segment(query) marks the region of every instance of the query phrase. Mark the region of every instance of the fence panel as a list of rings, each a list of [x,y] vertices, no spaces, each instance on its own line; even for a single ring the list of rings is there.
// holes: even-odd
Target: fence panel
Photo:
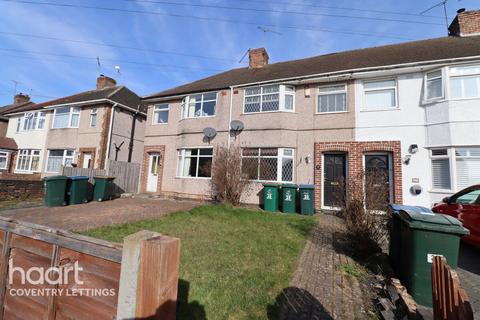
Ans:
[[[94,182],[93,177],[96,176],[104,176],[106,175],[106,171],[102,169],[81,168],[75,167],[62,167],[62,173],[60,174],[67,176],[88,176],[89,178],[89,182],[93,184]]]
[[[464,289],[460,287],[460,282],[457,273],[448,266],[444,257],[436,256],[433,261],[432,268],[432,287],[433,305],[434,319],[439,320],[473,320],[473,311],[468,299],[468,297]]]
[[[110,176],[114,176],[115,178],[114,182],[116,187],[115,193],[118,194],[126,192],[129,193],[134,193],[138,192],[138,186],[140,175],[140,164],[136,163],[131,163],[122,161],[118,161],[110,160],[108,164],[108,169],[107,174]]]

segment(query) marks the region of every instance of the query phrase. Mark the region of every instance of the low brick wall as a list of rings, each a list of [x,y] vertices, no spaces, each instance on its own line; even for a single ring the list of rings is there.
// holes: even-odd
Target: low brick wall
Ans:
[[[43,182],[39,180],[12,180],[0,179],[0,201],[21,199],[19,200],[28,199],[32,199],[39,198],[43,197]]]

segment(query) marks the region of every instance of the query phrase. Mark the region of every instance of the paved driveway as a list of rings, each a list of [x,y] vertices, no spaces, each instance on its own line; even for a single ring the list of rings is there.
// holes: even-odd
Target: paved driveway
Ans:
[[[128,222],[160,217],[173,212],[189,210],[201,204],[199,202],[161,199],[137,198],[120,198],[112,201],[98,202],[92,202],[85,204],[49,208],[41,207],[26,208],[6,210],[0,211],[0,215],[15,219],[48,226],[55,228],[76,231],[82,231],[106,225],[116,224],[120,224]]]
[[[469,297],[471,303],[474,309],[474,320],[480,320],[480,250],[462,243],[460,250],[457,272],[460,278],[461,286],[466,290]]]

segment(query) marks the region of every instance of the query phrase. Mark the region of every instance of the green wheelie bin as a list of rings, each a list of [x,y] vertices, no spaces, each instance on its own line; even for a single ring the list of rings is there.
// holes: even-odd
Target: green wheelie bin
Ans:
[[[106,176],[98,176],[94,177],[94,179],[95,183],[94,184],[94,199],[99,202],[107,200],[111,200],[113,197],[113,193],[114,187],[113,182],[115,178],[116,177]]]
[[[297,190],[298,186],[295,184],[283,184],[282,187],[282,212],[287,213],[296,213],[297,195]]]
[[[88,202],[88,183],[89,177],[85,176],[72,176],[68,178],[68,185],[67,189],[68,201],[69,204],[80,204]]]
[[[44,184],[44,203],[46,207],[62,206],[67,205],[66,197],[66,193],[67,177],[65,176],[52,176],[43,178]]]
[[[264,208],[265,211],[274,212],[278,211],[279,207],[279,202],[278,198],[279,190],[279,186],[278,184],[270,183],[266,183],[262,185],[264,186],[263,192]]]
[[[418,304],[430,307],[432,306],[432,294],[431,271],[433,257],[439,255],[445,257],[448,265],[455,269],[457,266],[459,250],[460,240],[462,236],[469,234],[469,230],[462,226],[461,222],[450,216],[432,213],[420,213],[416,211],[406,210],[401,210],[399,216],[401,223],[400,231],[401,233],[401,245],[400,266],[403,270],[400,279],[402,283]]]
[[[315,213],[314,202],[314,185],[312,184],[304,184],[299,186],[300,200],[300,205],[301,211],[300,209],[301,214],[306,215],[312,215]]]

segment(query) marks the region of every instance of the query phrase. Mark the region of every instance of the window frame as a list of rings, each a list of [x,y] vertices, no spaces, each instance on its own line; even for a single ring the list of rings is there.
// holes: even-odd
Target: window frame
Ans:
[[[18,151],[15,168],[15,172],[18,173],[34,173],[41,172],[41,166],[40,162],[41,158],[41,150],[39,149],[19,149]],[[18,167],[20,161],[20,158],[26,156],[28,159],[28,170],[20,169]],[[38,157],[38,166],[37,170],[32,170],[32,166],[33,160],[34,157]],[[25,150],[28,154],[20,154],[24,152]],[[34,154],[34,153],[38,153],[39,154]]]
[[[362,83],[363,105],[361,111],[379,111],[396,110],[400,109],[399,107],[398,80],[396,77],[388,77],[384,78],[379,78],[363,80]],[[394,89],[394,98],[395,106],[367,107],[366,99],[367,95],[366,92],[373,92],[378,91],[387,90],[390,89]],[[394,81],[395,85],[392,87],[384,87],[372,89],[366,89],[364,84],[377,82],[381,82],[383,81]]]
[[[251,86],[243,88],[243,103],[242,114],[246,115],[253,114],[267,113],[284,112],[295,113],[295,106],[296,102],[295,96],[296,90],[295,86],[291,85],[280,84],[266,84],[262,85]],[[262,99],[263,95],[270,95],[273,93],[263,93],[263,87],[273,86],[274,85],[278,85],[279,87],[278,91],[279,99],[279,110],[274,110],[262,111]],[[246,103],[246,97],[260,96],[260,111],[248,112],[245,111]],[[292,109],[287,109],[285,106],[285,97],[288,95],[293,97],[292,101],[293,105]],[[253,95],[247,95],[246,92],[247,89],[251,89],[253,88],[260,88],[260,93]],[[287,91],[286,88],[292,89],[292,91]]]
[[[426,102],[430,102],[440,100],[445,98],[445,73],[443,68],[439,69],[435,69],[425,72],[424,77],[424,101]],[[428,95],[428,82],[436,79],[440,79],[441,81],[441,95],[442,96],[429,98]],[[434,73],[440,71],[440,75],[441,76],[430,79],[428,79],[428,74]]]
[[[214,147],[185,147],[183,148],[177,148],[177,159],[176,178],[185,179],[201,179],[206,180],[211,179],[212,172],[210,172],[210,177],[199,177],[198,175],[200,158],[212,158],[212,170],[213,166],[214,152]],[[198,150],[198,155],[192,156],[197,159],[196,174],[195,176],[186,176],[180,175],[180,167],[182,170],[182,175],[184,170],[185,156],[186,150]],[[200,149],[212,149],[212,155],[200,155]]]
[[[5,166],[3,167],[0,166],[0,170],[6,170],[8,169],[10,154],[10,152],[5,150],[0,150],[0,158],[5,158]]]
[[[317,87],[316,104],[315,114],[332,114],[343,113],[347,113],[349,112],[348,95],[348,88],[346,83],[341,83],[343,84],[322,85]],[[345,110],[343,111],[332,111],[322,112],[319,110],[320,106],[319,101],[319,97],[327,95],[337,94],[339,93],[345,93]],[[336,87],[343,86],[344,90],[342,91],[333,91],[321,92],[319,91],[323,88]]]
[[[89,124],[90,128],[94,128],[96,127],[98,112],[98,108],[92,108],[90,111],[90,115]],[[95,119],[95,122],[92,126],[92,120]]]
[[[185,96],[183,100],[182,99],[181,115],[181,119],[189,119],[208,118],[215,117],[217,114],[217,109],[218,97],[219,91],[211,91],[213,92],[208,92],[196,93]],[[190,103],[190,97],[194,96],[196,95],[200,95],[202,96],[201,103],[201,109],[199,110],[203,111],[204,103],[207,102],[215,101],[214,115],[198,116],[194,116],[190,117],[186,116],[188,106]],[[215,99],[205,100],[204,101],[204,96],[207,94],[212,94],[215,93]]]
[[[429,150],[429,155],[430,163],[431,171],[430,169],[431,177],[430,181],[431,189],[432,191],[441,192],[448,192],[448,193],[452,192],[455,188],[455,179],[453,175],[454,175],[455,170],[456,169],[452,170],[452,160],[451,153],[452,148],[446,147],[440,147],[436,148],[433,148]],[[449,181],[450,187],[449,189],[441,188],[437,188],[435,187],[433,182],[434,178],[433,171],[433,161],[436,160],[442,160],[444,159],[448,160],[449,176]],[[446,155],[433,155],[433,151],[435,151],[436,150],[445,150],[447,151]]]
[[[46,127],[46,123],[47,113],[44,111],[26,111],[22,116],[17,118],[16,128],[15,131],[16,133],[33,131],[37,131],[44,130]],[[29,128],[25,129],[25,127],[27,124],[27,118],[31,119],[35,118],[36,120],[35,126],[33,128]],[[39,125],[42,119],[43,121],[43,125],[41,128]],[[33,115],[31,117],[27,117],[28,113]]]
[[[170,112],[170,108],[171,110],[170,104],[166,103],[167,104],[163,103],[164,104],[156,104],[153,106],[152,119],[152,125],[167,125],[169,122]],[[160,113],[158,112],[167,112],[167,122],[156,122],[156,113]],[[166,106],[166,108],[164,109],[158,109],[156,108],[162,106]],[[182,112],[183,114],[183,109]]]
[[[472,99],[476,99],[480,98],[480,71],[477,73],[466,74],[460,75],[453,75],[452,73],[452,69],[456,68],[469,67],[476,67],[480,68],[480,64],[476,64],[456,65],[448,67],[448,77],[449,99],[452,100],[459,100]],[[453,78],[467,78],[469,77],[478,77],[477,82],[478,95],[473,97],[468,97],[462,96],[458,97],[454,97],[452,93],[452,85],[451,83]],[[463,95],[464,88],[462,83],[462,93]]]
[[[72,163],[74,163],[75,155],[75,150],[71,149],[48,149],[47,151],[47,155],[45,163],[45,172],[48,173],[60,173],[57,171],[48,171],[48,165],[50,157],[50,152],[53,151],[63,151],[62,159],[62,163],[61,166],[65,166],[66,159],[71,159],[72,161]],[[67,156],[67,152],[69,152],[69,151],[73,152],[71,156]]]
[[[251,181],[261,183],[275,182],[284,183],[293,183],[295,180],[295,148],[283,147],[245,147],[240,151],[242,152],[241,157],[242,160],[240,165],[243,167],[243,159],[246,158],[254,159],[258,159],[257,164],[257,179],[248,179]],[[277,178],[276,180],[269,180],[259,179],[260,175],[260,161],[262,158],[267,159],[277,159],[277,168],[276,172]],[[292,159],[292,181],[282,181],[283,174],[282,169],[283,159]],[[261,149],[277,149],[277,156],[261,156]],[[246,149],[258,149],[258,156],[244,156],[242,151]],[[285,150],[291,150],[293,155],[285,155]]]
[[[67,107],[63,107],[55,108],[53,118],[52,125],[51,129],[62,129],[79,128],[80,124],[80,119],[81,107],[68,106]],[[55,121],[57,114],[57,110],[61,110],[59,109],[69,109],[69,113],[68,124],[66,127],[55,127]],[[78,115],[78,122],[77,126],[72,126],[72,116],[74,115]],[[77,110],[79,111],[74,111]]]

